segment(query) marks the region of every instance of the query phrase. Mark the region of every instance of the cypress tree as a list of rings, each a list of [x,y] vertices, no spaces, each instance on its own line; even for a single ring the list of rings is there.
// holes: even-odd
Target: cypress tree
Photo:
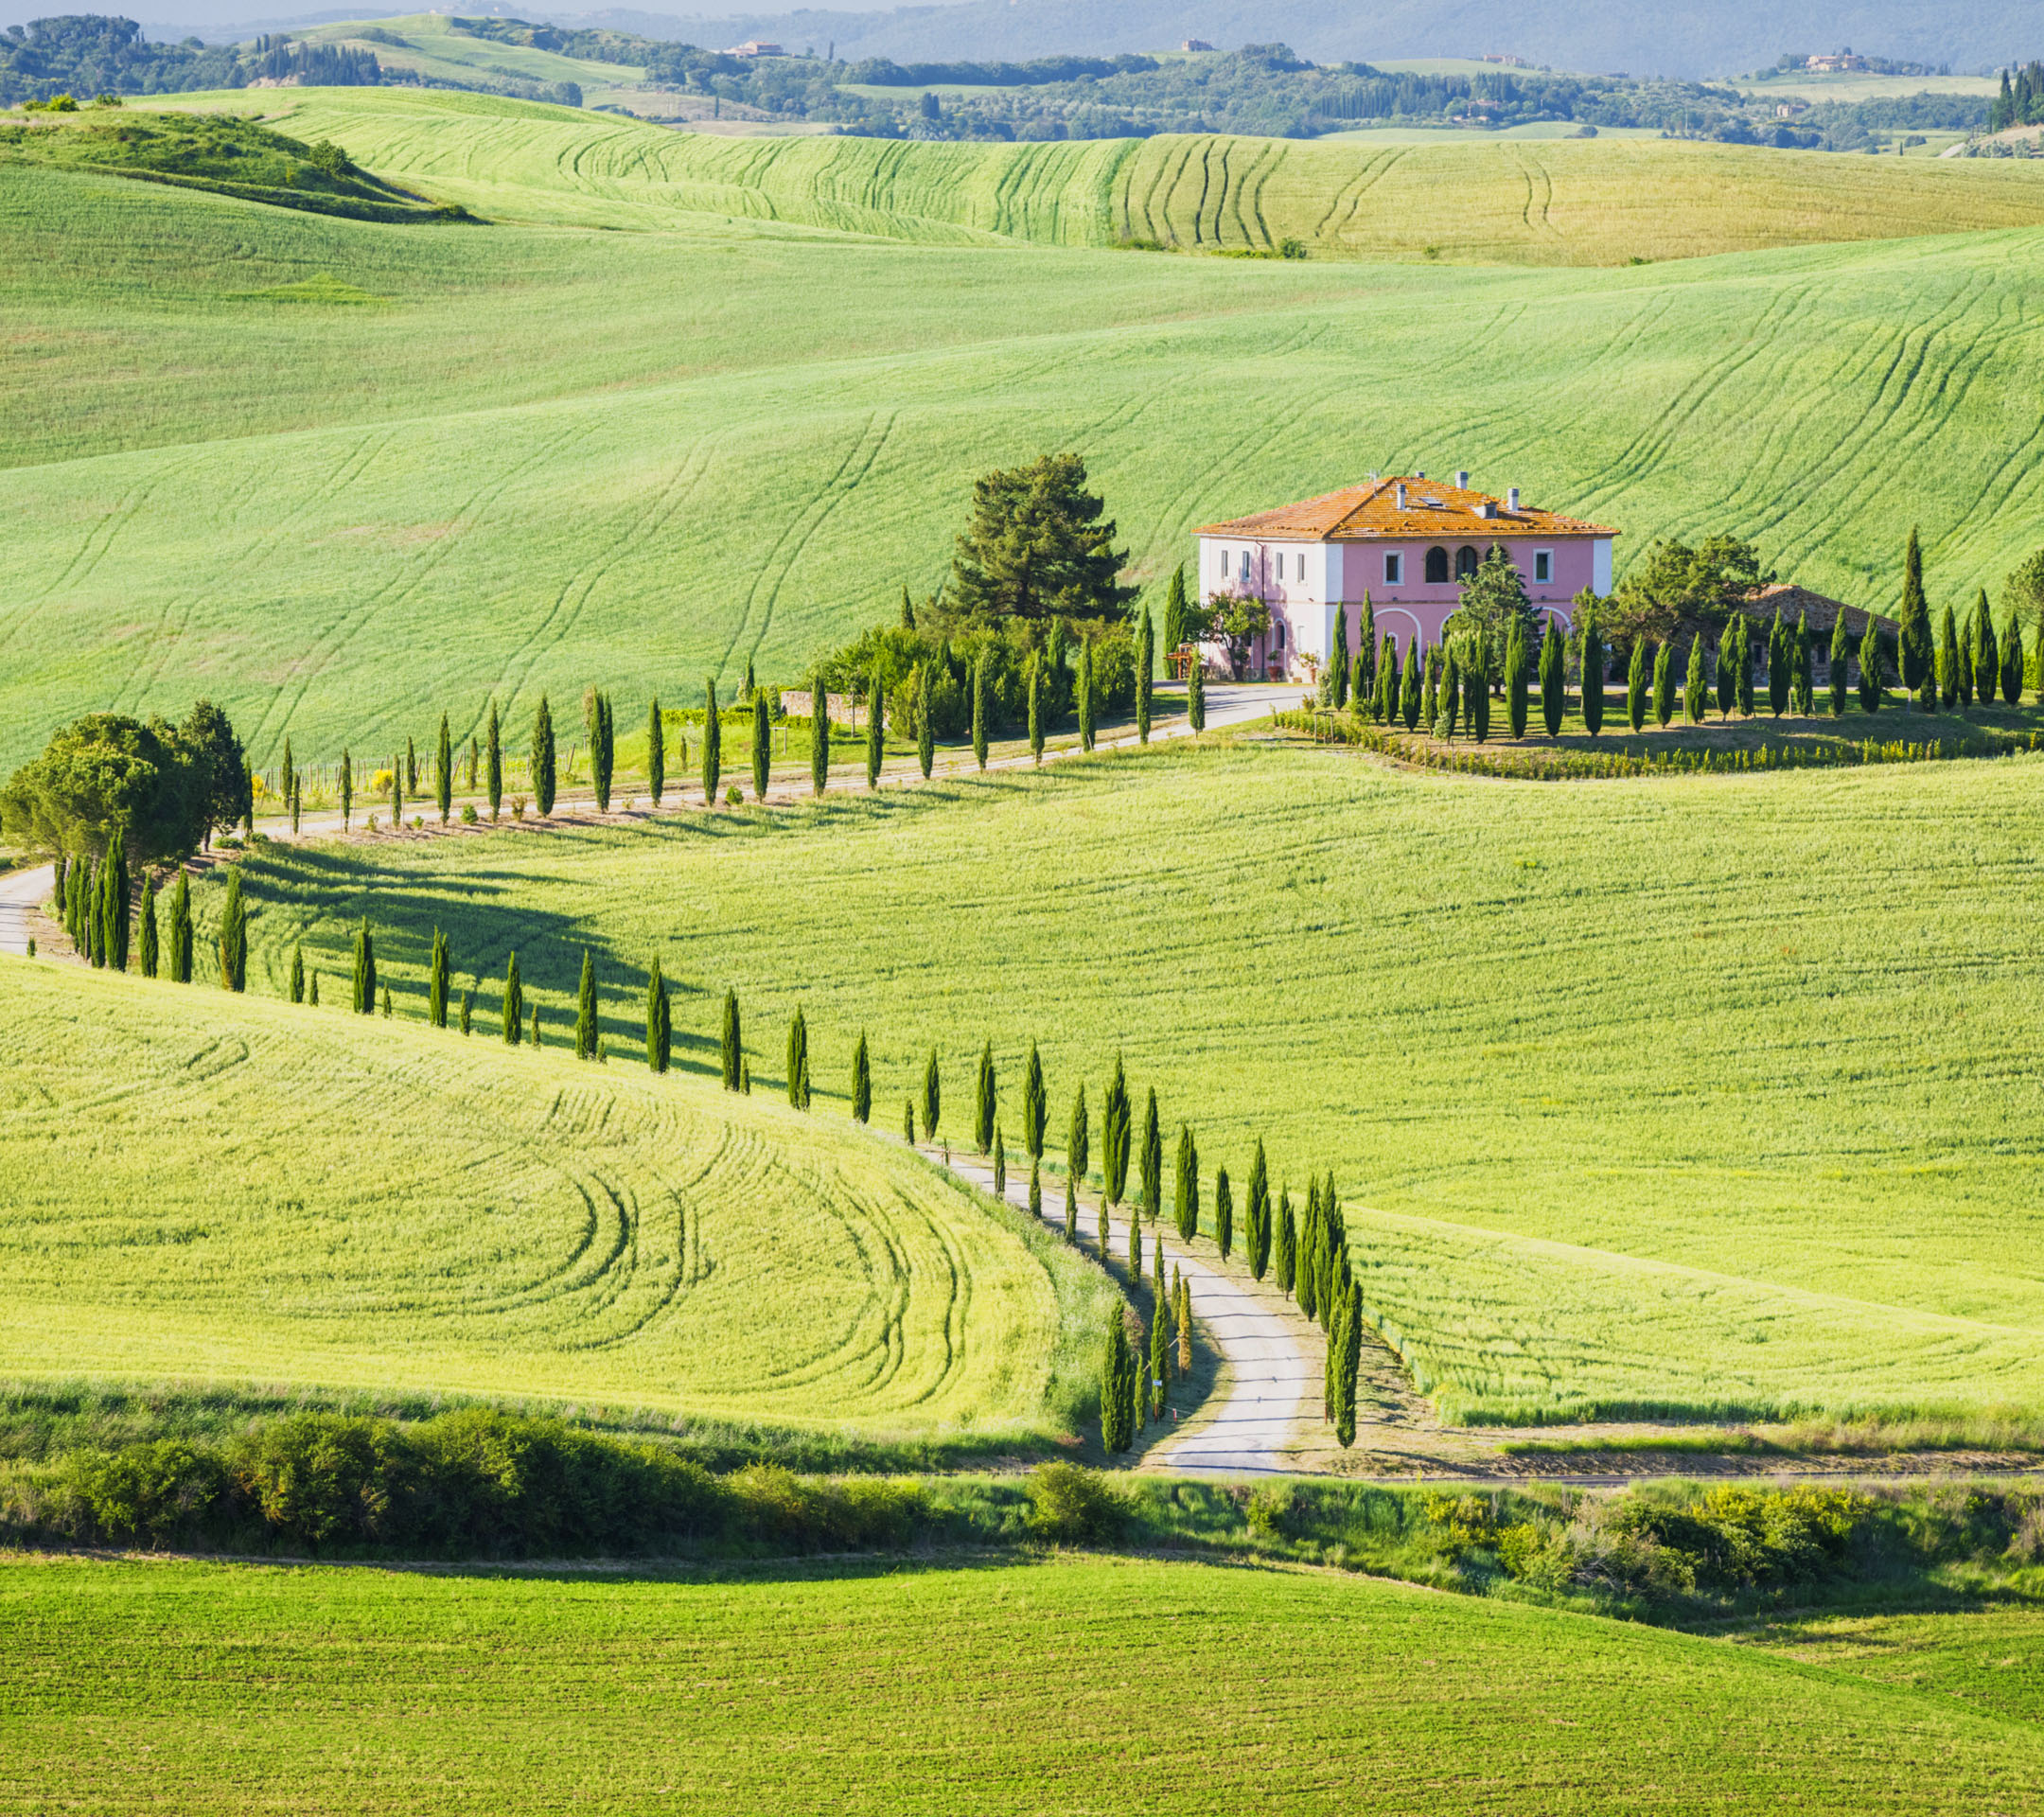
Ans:
[[[828,697],[822,676],[819,672],[812,683],[811,763],[813,794],[819,797],[827,790],[830,755]]]
[[[1139,1155],[1141,1186],[1141,1206],[1145,1216],[1153,1222],[1159,1216],[1161,1206],[1161,1138],[1154,1086],[1148,1088]]]
[[[1131,1275],[1139,1283],[1143,1269],[1143,1244],[1142,1221],[1138,1208],[1132,1208],[1129,1219],[1129,1244],[1128,1262]],[[1101,1221],[1104,1250],[1107,1228],[1107,1217],[1103,1207]]]
[[[738,1091],[741,1085],[740,1070],[743,1054],[740,1007],[734,989],[728,988],[722,1010],[720,1032],[720,1052],[722,1083],[726,1090]]]
[[[395,832],[401,824],[404,802],[407,791],[407,785],[398,760],[394,756],[391,761],[392,772],[392,827]]]
[[[885,693],[877,667],[873,672],[868,690],[867,736],[866,755],[869,790],[876,789],[883,764],[884,749]]]
[[[245,990],[247,951],[247,915],[243,905],[240,867],[230,866],[217,944],[220,962],[221,988],[238,994]]]
[[[1683,710],[1686,722],[1693,726],[1702,722],[1708,698],[1708,682],[1703,637],[1700,627],[1692,637],[1683,690]]]
[[[64,929],[74,947],[89,960],[89,944],[82,933],[81,910],[85,860],[74,859],[65,869],[62,891],[61,917]]]
[[[1936,655],[1936,681],[1941,704],[1947,712],[1957,703],[1959,689],[1959,657],[1955,615],[1948,602],[1941,612]]]
[[[656,810],[661,807],[664,791],[665,773],[664,723],[660,701],[656,695],[649,703],[647,725],[647,778],[649,797]]]
[[[308,1007],[317,1008],[320,1004],[319,982],[319,972],[315,969],[310,976],[308,999]]]
[[[1559,737],[1565,714],[1565,644],[1558,628],[1551,621],[1543,626],[1538,665],[1543,730],[1550,738]]]
[[[302,804],[302,794],[300,778],[294,774],[291,781],[290,810],[292,835],[294,838],[299,835]]]
[[[1338,1359],[1334,1416],[1337,1441],[1346,1449],[1353,1445],[1356,1431],[1357,1397],[1363,1316],[1360,1287],[1352,1282],[1344,1296],[1337,1319],[1336,1339]]]
[[[1999,682],[2000,668],[2000,651],[1985,589],[1978,591],[1974,615],[1975,639],[1973,670],[1976,691],[1982,707],[1993,705]]]
[[[167,942],[170,981],[188,984],[193,979],[194,932],[190,905],[188,876],[180,869],[168,916]]]
[[[464,991],[459,1016],[460,1031],[466,1037],[470,1033],[475,994],[473,976],[471,986]]]
[[[1387,727],[1392,723],[1399,711],[1401,680],[1396,639],[1393,633],[1386,631],[1383,636],[1378,662],[1376,705],[1378,719]]]
[[[382,987],[380,995],[380,1008],[382,1016],[386,1019],[393,1017],[394,1008],[392,995],[387,984]]]
[[[1439,681],[1442,663],[1440,650],[1437,646],[1425,651],[1420,718],[1431,730],[1440,718],[1440,696]]]
[[[1181,649],[1189,640],[1187,625],[1188,600],[1183,562],[1176,567],[1169,584],[1163,612],[1162,640],[1167,656]]]
[[[1782,620],[1778,605],[1769,637],[1768,694],[1771,711],[1777,720],[1788,708],[1792,676],[1792,647],[1789,642],[1790,634]]]
[[[1792,697],[1794,711],[1801,716],[1808,717],[1814,710],[1814,681],[1811,639],[1806,611],[1800,613],[1793,638],[1792,657],[1794,667]]]
[[[1082,1180],[1086,1176],[1089,1165],[1089,1126],[1085,1086],[1083,1079],[1077,1087],[1070,1116],[1067,1138],[1067,1173],[1073,1179]]]
[[[1975,634],[1973,618],[1971,613],[1959,628],[1956,644],[1955,679],[1958,701],[1962,710],[1970,709],[1974,696],[1974,655]]]
[[[1280,1191],[1276,1235],[1277,1279],[1281,1292],[1288,1297],[1292,1295],[1295,1284],[1296,1252],[1296,1233],[1294,1211],[1287,1188]]]
[[[1041,1221],[1043,1209],[1039,1164],[1032,1160],[1031,1168],[1028,1194],[1028,1209],[1032,1220]]]
[[[408,735],[404,771],[406,796],[415,800],[418,793],[418,778],[414,741]]]
[[[1171,1308],[1168,1297],[1160,1288],[1154,1291],[1148,1369],[1153,1419],[1160,1419],[1166,1402],[1170,1363],[1171,1338]],[[1161,1249],[1157,1251],[1159,1271],[1161,1271]]]
[[[491,821],[500,819],[502,791],[502,761],[501,729],[497,703],[492,696],[489,702],[485,749],[485,785]]]
[[[937,1049],[933,1046],[928,1054],[923,1085],[922,1118],[925,1142],[933,1141],[937,1136],[941,1116],[941,1088]]]
[[[1932,634],[1923,579],[1922,559],[1917,527],[1912,524],[1906,546],[1904,581],[1898,612],[1897,661],[1905,694],[1916,695],[1932,673]]]
[[[1181,1124],[1177,1146],[1174,1204],[1176,1227],[1183,1242],[1190,1243],[1196,1235],[1199,1218],[1198,1161],[1196,1147],[1189,1125]]]
[[[918,761],[922,776],[926,780],[931,776],[934,758],[934,739],[929,662],[918,664],[919,688],[918,710]]]
[[[1736,632],[1736,702],[1741,715],[1751,718],[1754,712],[1754,683],[1753,663],[1750,627],[1743,613],[1735,613],[1733,623]]]
[[[1084,750],[1090,752],[1095,747],[1095,705],[1093,659],[1090,640],[1082,643],[1078,690],[1078,711],[1081,744]]]
[[[352,975],[351,1007],[354,1013],[366,1015],[373,1013],[376,994],[376,967],[372,934],[365,915],[357,930],[354,945]]]
[[[914,1106],[912,1099],[905,1097],[904,1138],[906,1143],[911,1147],[915,1146],[915,1124]]]
[[[90,961],[95,968],[102,968],[106,965],[107,897],[108,866],[103,859],[95,863],[82,906],[86,944]]]
[[[125,856],[125,832],[117,826],[110,840],[104,870],[104,926],[103,941],[107,964],[115,971],[127,971],[131,941],[130,876]]]
[[[448,715],[443,713],[440,724],[436,752],[435,775],[436,803],[441,823],[448,824],[450,815],[453,777],[453,755]]]
[[[536,1050],[542,1046],[541,1032],[541,1013],[539,1004],[536,1001],[532,1007],[529,1029],[530,1044]]]
[[[1587,732],[1595,739],[1601,732],[1606,702],[1605,690],[1606,649],[1594,608],[1584,610],[1581,627],[1580,676],[1581,715]]]
[[[1154,633],[1150,614],[1146,605],[1139,619],[1137,629],[1136,668],[1137,715],[1139,743],[1148,744],[1152,720],[1153,690],[1153,669],[1154,661]]]
[[[1347,704],[1350,678],[1348,644],[1348,624],[1345,607],[1338,605],[1330,641],[1329,659],[1327,704],[1340,712]]]
[[[551,815],[555,797],[555,744],[549,701],[543,694],[537,710],[530,759],[531,780],[537,812],[543,818]]]
[[[1842,717],[1846,710],[1852,645],[1842,610],[1835,621],[1827,656],[1827,678],[1829,709],[1833,717]]]
[[[289,1000],[296,1006],[304,1003],[306,979],[302,952],[302,943],[294,943],[291,965],[289,981]]]
[[[1465,675],[1465,715],[1472,735],[1478,743],[1486,742],[1489,734],[1490,698],[1489,678],[1490,656],[1487,632],[1480,627],[1470,636]]]
[[[1505,657],[1505,685],[1510,735],[1515,739],[1524,737],[1527,722],[1529,704],[1527,691],[1527,658],[1523,622],[1515,620],[1508,633]]]
[[[1115,1070],[1103,1099],[1103,1174],[1106,1202],[1119,1205],[1123,1199],[1129,1160],[1132,1116],[1121,1058],[1118,1052]]]
[[[1320,1269],[1321,1213],[1318,1175],[1310,1173],[1308,1197],[1304,1218],[1299,1229],[1295,1271],[1295,1294],[1300,1310],[1309,1321],[1314,1319],[1320,1304],[1318,1295]]]
[[[1722,719],[1729,717],[1737,701],[1738,645],[1743,636],[1742,623],[1736,613],[1723,626],[1720,634],[1716,675],[1717,704]]]
[[[338,785],[340,803],[344,817],[344,831],[348,830],[351,822],[352,796],[352,767],[351,753],[344,749],[340,767]]]
[[[1372,602],[1366,588],[1358,624],[1357,650],[1351,664],[1348,656],[1346,635],[1337,640],[1347,673],[1348,699],[1352,700],[1358,713],[1362,712],[1367,699],[1374,697],[1376,684],[1377,633]]]
[[[714,805],[721,782],[721,754],[722,737],[721,721],[714,676],[705,679],[706,708],[702,760],[702,779],[706,804]]]
[[[153,878],[146,876],[142,899],[138,946],[138,965],[142,976],[152,979],[157,977],[159,966],[159,933],[156,902],[156,890]]]
[[[53,918],[61,922],[68,915],[70,878],[70,860],[66,853],[60,849],[53,861],[53,885],[50,901]]]
[[[798,1006],[791,1018],[787,1039],[786,1063],[786,1088],[789,1104],[796,1109],[807,1111],[810,1103],[808,1039],[803,1011]]]
[[[751,723],[751,774],[755,801],[763,801],[770,781],[771,741],[771,718],[767,696],[763,687],[750,694],[752,713]]]
[[[1272,1235],[1270,1200],[1267,1182],[1267,1166],[1262,1140],[1259,1139],[1252,1166],[1245,1209],[1246,1221],[1245,1232],[1250,1268],[1254,1278],[1261,1281],[1269,1266]]]
[[[293,780],[296,774],[292,741],[287,732],[280,771],[280,785],[288,803],[291,793]]]
[[[2000,677],[2001,696],[2005,704],[2016,705],[2020,703],[2023,687],[2025,662],[2018,623],[2012,606],[2000,636],[2001,653]]]
[[[1109,1454],[1127,1453],[1132,1447],[1134,1438],[1129,1381],[1133,1366],[1122,1318],[1118,1309],[1109,1320],[1101,1367],[1101,1402],[1102,1449]]]
[[[518,1046],[521,1038],[523,1016],[523,1000],[518,958],[514,949],[509,955],[502,995],[501,1018],[502,1037],[507,1045]]]
[[[1188,662],[1188,715],[1189,728],[1195,734],[1204,732],[1206,717],[1203,665],[1196,648]]]
[[[1653,664],[1653,709],[1657,723],[1664,729],[1672,721],[1675,709],[1674,681],[1671,646],[1665,642],[1657,643]]]
[[[1649,708],[1652,678],[1645,639],[1636,635],[1632,641],[1628,672],[1627,705],[1628,717],[1632,731],[1637,733],[1642,730]]]
[[[1044,1152],[1048,1114],[1047,1097],[1040,1057],[1036,1044],[1032,1039],[1026,1063],[1022,1090],[1023,1131],[1026,1149],[1032,1158],[1040,1160]]]
[[[596,983],[591,952],[586,947],[578,993],[577,1014],[574,1028],[574,1054],[578,1060],[594,1060],[599,1033],[597,1014]]]
[[[443,1029],[447,1026],[449,979],[449,963],[447,944],[440,930],[435,927],[431,951],[428,994],[428,1013],[430,1025]]]
[[[1882,701],[1884,659],[1881,647],[1877,622],[1870,612],[1859,653],[1860,671],[1859,694],[1862,709],[1870,714],[1877,711]]]
[[[1075,1184],[1067,1172],[1065,1211],[1065,1234],[1067,1242],[1076,1244],[1078,1235],[1078,1208]]]
[[[1031,654],[1028,665],[1027,678],[1028,736],[1033,763],[1040,766],[1045,747],[1041,656],[1040,652]]]
[[[1423,711],[1423,679],[1426,667],[1425,654],[1416,634],[1407,651],[1400,696],[1400,712],[1408,732],[1416,730]]]
[[[599,811],[608,813],[613,770],[614,745],[611,733],[610,707],[608,697],[600,691],[591,691],[589,699],[589,732],[592,785]]]
[[[851,1100],[853,1117],[862,1124],[870,1122],[872,1099],[872,1085],[869,1046],[866,1032],[861,1030],[855,1051]]]
[[[972,741],[977,766],[982,772],[986,767],[988,749],[988,678],[986,658],[983,653],[974,663],[972,674]]]
[[[993,1148],[993,1166],[995,1184],[995,1197],[1005,1200],[1006,1166],[1004,1133],[996,1125]]]
[[[978,1064],[976,1082],[975,1142],[978,1152],[984,1156],[989,1151],[994,1138],[996,1096],[995,1068],[990,1039],[984,1046]]]
[[[1217,1170],[1215,1181],[1215,1239],[1220,1255],[1225,1261],[1230,1254],[1233,1238],[1232,1200],[1229,1178],[1225,1167]]]
[[[660,960],[656,954],[649,971],[645,1007],[645,1047],[647,1063],[651,1071],[661,1075],[668,1070],[671,1058],[671,1012],[667,990]]]

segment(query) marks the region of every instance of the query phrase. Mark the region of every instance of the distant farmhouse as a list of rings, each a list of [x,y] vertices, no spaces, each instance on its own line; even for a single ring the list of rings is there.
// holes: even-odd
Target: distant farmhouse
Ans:
[[[1811,72],[1832,73],[1865,69],[1868,65],[1867,58],[1852,53],[1848,47],[1837,53],[1811,55],[1806,58],[1805,67]]]
[[[1181,50],[1186,53],[1194,53],[1212,52],[1216,47],[1208,42],[1193,38],[1189,38],[1182,42]]]
[[[1405,652],[1417,638],[1430,647],[1440,643],[1446,620],[1460,605],[1460,589],[1494,543],[1502,546],[1519,569],[1528,599],[1552,621],[1568,627],[1572,599],[1585,588],[1604,596],[1612,591],[1613,529],[1523,504],[1516,486],[1501,499],[1470,489],[1468,472],[1457,472],[1447,485],[1419,474],[1381,478],[1311,500],[1197,529],[1199,594],[1260,598],[1270,608],[1271,628],[1250,650],[1250,670],[1278,679],[1301,679],[1323,664],[1330,653],[1336,611],[1345,606],[1351,656],[1358,645],[1361,604],[1367,593],[1381,635],[1391,632]]]
[[[780,58],[786,54],[783,46],[778,44],[756,41],[748,41],[743,44],[731,47],[725,54],[744,58]]]

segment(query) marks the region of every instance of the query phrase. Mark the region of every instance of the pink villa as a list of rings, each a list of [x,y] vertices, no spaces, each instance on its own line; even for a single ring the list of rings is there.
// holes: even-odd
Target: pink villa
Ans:
[[[1329,659],[1337,608],[1347,607],[1350,655],[1357,650],[1361,607],[1366,593],[1372,605],[1379,640],[1388,631],[1408,653],[1415,638],[1433,647],[1459,603],[1460,588],[1494,543],[1501,544],[1519,568],[1528,598],[1566,628],[1572,601],[1585,588],[1604,596],[1612,591],[1613,529],[1523,504],[1516,486],[1501,499],[1469,489],[1469,473],[1457,471],[1449,485],[1419,475],[1385,477],[1300,503],[1198,529],[1198,596],[1233,595],[1261,598],[1271,609],[1271,629],[1250,651],[1250,672],[1302,679]],[[1225,650],[1218,644],[1206,646],[1207,656],[1225,662]]]

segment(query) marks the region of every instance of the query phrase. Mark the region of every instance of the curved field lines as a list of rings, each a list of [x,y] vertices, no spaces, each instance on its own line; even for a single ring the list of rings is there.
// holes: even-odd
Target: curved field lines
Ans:
[[[1,969],[0,1369],[18,1379],[166,1380],[501,1396],[890,1431],[1048,1429],[1045,1400],[1060,1314],[1044,1264],[915,1157],[832,1118],[803,1116],[674,1074],[663,1080],[443,1032],[15,961]]]

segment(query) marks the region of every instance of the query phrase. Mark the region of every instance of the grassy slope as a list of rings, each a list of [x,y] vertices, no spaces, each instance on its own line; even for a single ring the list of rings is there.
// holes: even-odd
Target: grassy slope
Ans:
[[[1917,164],[1670,142],[1475,142],[1362,147],[1196,135],[1012,146],[912,144],[856,137],[727,141],[619,118],[468,97],[456,115],[440,96],[369,89],[289,92],[264,109],[302,137],[333,136],[362,163],[500,218],[653,228],[691,214],[767,219],[892,238],[953,242],[996,237],[1087,247],[1133,237],[1194,250],[1268,249],[1295,237],[1325,256],[1457,258],[1546,265],[1607,265],[1797,244],[2035,224],[2044,221],[2044,182],[2017,163]]]
[[[1958,1705],[1988,1716],[2044,1723],[2044,1616],[2033,1609],[1989,1607],[1951,1613],[1884,1615],[1818,1615],[1764,1626],[1751,1641],[1780,1656],[1830,1671],[1952,1700]]]
[[[347,22],[291,32],[291,37],[312,43],[355,44],[373,52],[386,68],[415,71],[428,78],[460,82],[502,79],[544,83],[574,82],[583,90],[586,104],[601,99],[610,88],[637,83],[644,74],[640,67],[574,59],[530,46],[494,42],[455,31],[446,15],[423,14],[375,20],[368,27],[376,36],[363,36],[361,22]]]
[[[555,1809],[601,1783],[606,1808],[971,1810],[1683,1811],[2031,1811],[2044,1799],[2044,1744],[2034,1728],[1683,1635],[1339,1578],[1137,1561],[1073,1561],[1001,1569],[926,1569],[867,1577],[674,1582],[26,1560],[0,1570],[12,1667],[0,1697],[0,1791],[11,1804],[267,1810],[279,1803],[359,1810]]]
[[[0,384],[15,460],[0,489],[12,532],[0,552],[0,765],[19,761],[56,721],[91,707],[169,709],[216,693],[272,763],[288,729],[308,756],[425,734],[448,707],[465,736],[493,689],[520,723],[540,689],[691,696],[701,674],[792,676],[819,646],[890,610],[900,585],[935,586],[976,471],[1061,444],[1085,450],[1145,578],[1183,557],[1191,524],[1387,467],[1471,466],[1480,480],[1617,520],[1631,553],[1657,533],[1738,528],[1799,578],[1860,599],[1891,596],[1899,524],[1923,523],[1935,602],[1993,583],[2044,534],[2032,401],[2044,358],[2026,320],[2044,241],[2036,233],[1775,253],[1624,273],[1480,272],[866,242],[761,221],[691,235],[493,230],[420,236],[39,169],[0,174],[0,221],[22,255],[0,274],[0,330],[20,352]],[[389,301],[383,308],[252,299],[247,292],[324,277]]]
[[[292,938],[335,954],[361,911],[393,928],[392,965],[413,990],[432,925],[448,927],[460,964],[492,979],[516,943],[526,973],[564,1004],[586,940],[610,955],[621,1030],[649,953],[684,984],[678,1024],[706,1037],[728,982],[764,1032],[806,1003],[819,1086],[841,1094],[856,1031],[872,1032],[877,1105],[898,1106],[933,1042],[943,1050],[955,1121],[982,1037],[1000,1056],[1004,1120],[1015,1127],[1020,1051],[1043,1042],[1057,1143],[1078,1078],[1097,1095],[1120,1047],[1139,1095],[1154,1081],[1168,1127],[1184,1117],[1241,1187],[1253,1137],[1268,1138],[1276,1183],[1333,1168],[1372,1306],[1446,1402],[1489,1414],[1643,1404],[1703,1410],[2044,1406],[2044,1281],[2035,1268],[2041,1075],[2031,934],[2040,834],[2035,761],[1565,787],[1389,774],[1353,757],[1297,752],[1154,753],[867,803],[652,828],[346,847],[257,868],[259,969],[277,979]]]
[[[898,1149],[694,1079],[651,1080],[638,1067],[578,1066],[565,1050],[511,1052],[483,1028],[473,1037],[118,979],[10,960],[0,964],[2,1220],[0,1372],[21,1380],[91,1377],[504,1395],[897,1433],[1054,1429],[1048,1378],[1064,1337],[1059,1302],[1087,1292],[1061,1254],[1059,1286],[1021,1244]],[[329,1007],[345,987],[326,973]]]

